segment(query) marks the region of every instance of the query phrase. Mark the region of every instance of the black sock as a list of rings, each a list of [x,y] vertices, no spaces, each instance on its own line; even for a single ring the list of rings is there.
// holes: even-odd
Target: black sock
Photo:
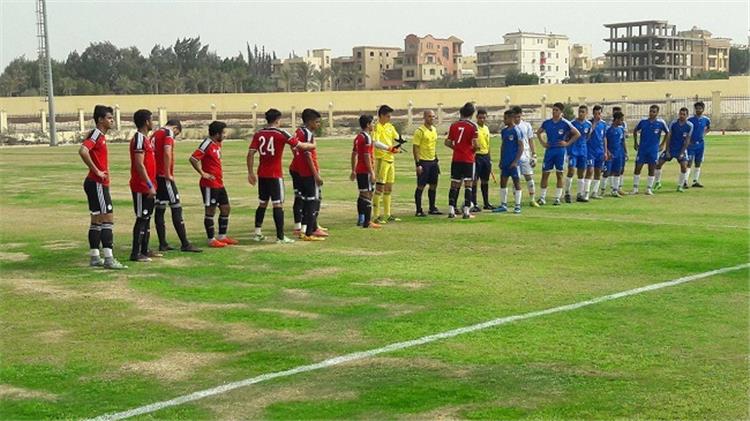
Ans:
[[[436,209],[436,190],[434,189],[429,189],[428,192],[429,204],[430,210]]]
[[[276,230],[277,239],[284,239],[284,215],[283,208],[279,207],[273,207],[273,217]]]
[[[137,257],[141,252],[141,246],[144,234],[145,229],[144,224],[144,218],[136,218],[133,226],[132,237],[132,244],[131,257]]]
[[[204,217],[204,225],[206,232],[207,237],[209,240],[215,237],[214,222],[213,216],[211,215],[206,214]]]
[[[482,182],[481,186],[482,196],[483,198],[484,206],[488,206],[489,204],[489,183]]]
[[[295,197],[293,205],[293,212],[294,222],[297,223],[302,223],[303,217],[303,201],[301,197],[297,195],[295,195]]]
[[[358,216],[360,217],[364,217],[365,213],[365,205],[364,200],[360,195],[357,199],[357,208]]]
[[[171,214],[173,225],[177,233],[183,247],[185,247],[190,244],[186,234],[185,226],[182,214],[182,207],[178,204],[171,208]]]
[[[449,206],[456,207],[456,204],[459,193],[459,188],[457,188],[451,187],[449,191]]]
[[[166,205],[162,204],[158,204],[155,208],[155,226],[159,241],[160,246],[164,246],[168,244],[166,238],[165,219]]]
[[[470,187],[469,188],[465,188],[464,201],[464,207],[471,207],[472,202],[473,190],[475,190]]]
[[[266,210],[266,208],[264,207],[259,206],[256,210],[255,217],[255,227],[258,228],[262,227]]]
[[[417,213],[421,213],[423,212],[422,205],[422,201],[423,189],[417,188],[416,190],[415,188],[414,198],[415,202],[416,210]]]
[[[98,250],[101,240],[101,224],[91,224],[89,229],[88,236],[89,244],[91,249]]]
[[[229,219],[229,215],[220,215],[219,218],[219,235],[222,236],[226,235],[228,229]]]
[[[113,222],[106,222],[101,224],[101,242],[103,248],[113,249]]]
[[[470,206],[472,205],[476,205],[477,203],[477,183],[475,182],[476,183],[472,184],[470,199]]]
[[[363,202],[364,217],[363,228],[367,228],[369,227],[372,215],[372,200],[370,199],[360,198]]]
[[[143,236],[141,240],[141,254],[147,255],[149,250],[150,232],[150,218],[143,218],[145,222],[142,222],[143,226]]]
[[[309,206],[310,208],[308,216],[307,214],[306,228],[306,232],[305,234],[309,236],[313,234],[317,229],[317,213],[318,215],[317,206],[317,200],[307,201],[310,203]]]

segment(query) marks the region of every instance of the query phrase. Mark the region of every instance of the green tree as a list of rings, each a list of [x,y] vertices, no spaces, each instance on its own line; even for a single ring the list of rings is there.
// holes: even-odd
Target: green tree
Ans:
[[[750,73],[750,48],[747,47],[743,48],[735,47],[731,47],[729,55],[729,75],[737,75],[746,74]]]
[[[315,77],[315,66],[308,62],[302,61],[303,62],[293,63],[292,68],[293,73],[295,77],[299,80],[301,88],[304,92],[309,91],[314,83]]]
[[[314,81],[319,91],[324,91],[331,90],[331,84],[333,73],[331,68],[322,68],[314,71]]]
[[[539,78],[536,74],[520,73],[517,70],[513,69],[506,74],[505,81],[505,86],[524,85],[534,85],[539,84]]]

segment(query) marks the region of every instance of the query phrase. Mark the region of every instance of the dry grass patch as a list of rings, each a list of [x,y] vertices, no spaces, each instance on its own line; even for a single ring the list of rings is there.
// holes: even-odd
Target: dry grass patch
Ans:
[[[35,335],[40,341],[46,344],[50,344],[59,343],[63,341],[68,335],[69,331],[62,329],[58,329],[54,330],[51,330],[40,332]]]
[[[316,313],[295,310],[291,309],[267,308],[262,308],[258,309],[259,312],[280,314],[284,316],[296,318],[313,319],[318,319],[322,316]]]
[[[222,360],[228,357],[228,354],[216,353],[198,353],[176,352],[151,361],[142,361],[124,364],[121,368],[121,371],[152,377],[162,380],[173,381],[180,381],[188,379],[198,370]]]
[[[343,268],[337,267],[322,267],[316,268],[309,269],[304,272],[300,275],[293,277],[293,279],[304,280],[315,277],[321,277],[334,275],[343,272]]]
[[[20,252],[0,252],[0,261],[9,262],[18,262],[27,260],[30,256],[26,253]]]
[[[363,286],[382,287],[403,288],[401,289],[415,290],[423,288],[429,285],[425,282],[419,281],[407,281],[397,280],[389,278],[384,278],[380,279],[376,279],[369,282],[363,283],[352,283],[352,285]]]
[[[19,400],[42,400],[53,401],[57,399],[58,395],[47,392],[23,388],[5,384],[0,384],[0,399]]]
[[[49,250],[55,251],[60,250],[66,250],[82,248],[82,242],[66,240],[56,240],[54,241],[48,241],[43,244],[42,248]]]

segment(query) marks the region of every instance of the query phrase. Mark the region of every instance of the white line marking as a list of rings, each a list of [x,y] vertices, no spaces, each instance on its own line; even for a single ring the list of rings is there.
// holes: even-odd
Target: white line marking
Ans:
[[[673,286],[709,277],[750,267],[750,262],[735,266],[727,267],[688,276],[665,282],[653,284],[575,303],[522,314],[504,317],[412,340],[390,344],[383,347],[334,357],[317,363],[300,366],[287,370],[265,374],[246,379],[195,392],[172,399],[154,403],[126,411],[102,415],[93,419],[94,421],[113,420],[118,420],[154,412],[162,409],[179,405],[228,392],[240,388],[274,379],[334,366],[353,361],[365,359],[373,356],[416,346],[514,322],[561,312],[571,311],[596,304]]]

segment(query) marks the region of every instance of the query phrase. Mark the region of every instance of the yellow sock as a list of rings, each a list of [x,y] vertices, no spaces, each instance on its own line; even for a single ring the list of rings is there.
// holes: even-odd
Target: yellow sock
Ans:
[[[386,217],[390,217],[391,215],[391,193],[389,192],[385,192],[383,196],[383,205]]]
[[[373,218],[377,218],[381,216],[380,209],[380,201],[383,196],[383,193],[381,193],[375,192],[374,196],[373,197],[372,216]]]

